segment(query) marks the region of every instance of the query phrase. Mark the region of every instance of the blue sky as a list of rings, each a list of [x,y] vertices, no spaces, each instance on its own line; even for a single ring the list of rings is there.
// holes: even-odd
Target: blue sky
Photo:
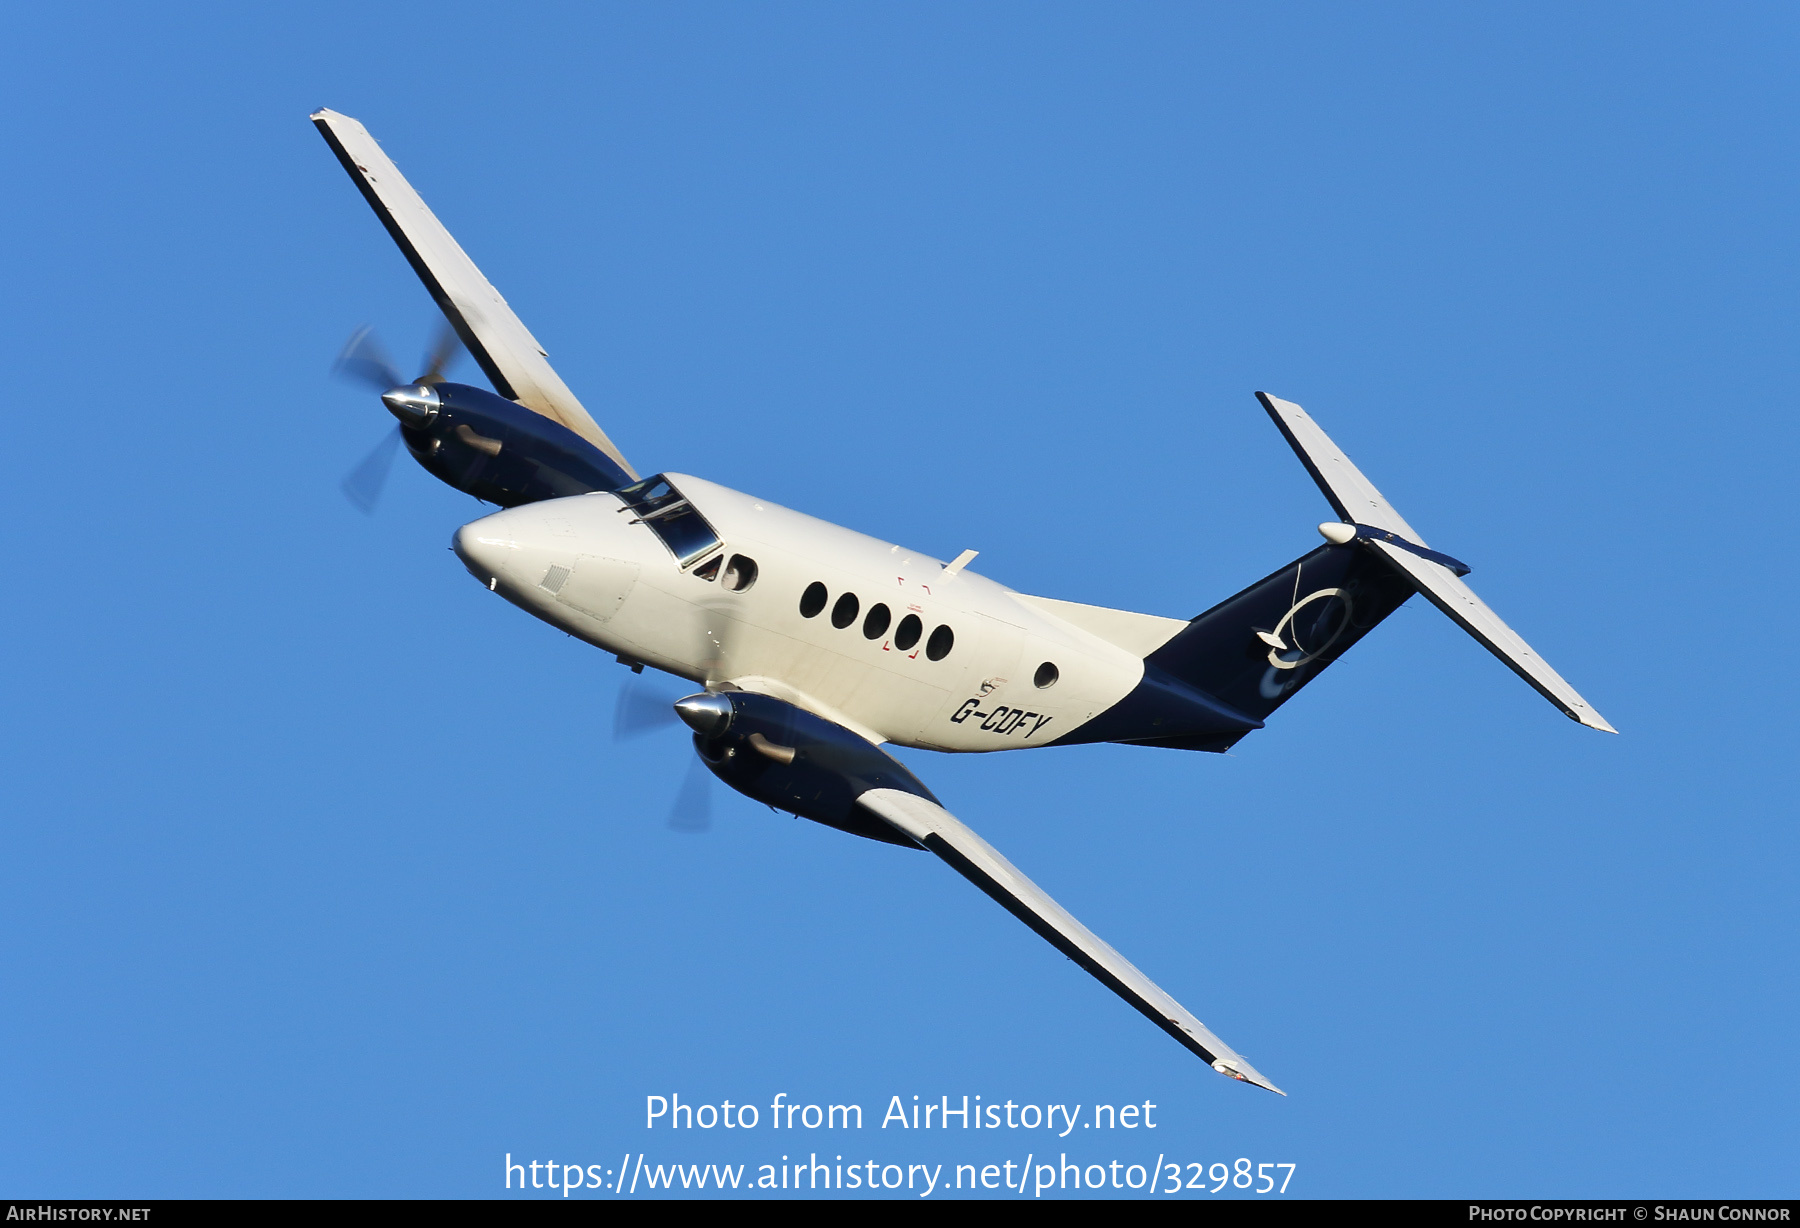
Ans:
[[[794,1152],[953,1166],[1064,1152],[1083,1162],[1294,1162],[1293,1193],[1315,1196],[1765,1196],[1794,1194],[1796,874],[1792,603],[1797,19],[1787,6],[734,5],[125,7],[19,9],[0,55],[5,131],[10,563],[0,633],[0,1193],[9,1196],[495,1196],[504,1157],[616,1167],[619,1155],[755,1166]],[[1292,1094],[1284,1100],[1218,1078],[937,862],[778,815],[718,788],[707,835],[663,825],[690,755],[681,737],[610,741],[621,667],[480,591],[444,547],[480,506],[403,463],[372,519],[347,506],[336,485],[389,424],[375,399],[327,375],[346,335],[372,321],[401,355],[424,348],[432,305],[305,117],[322,104],[361,118],[548,348],[559,370],[639,468],[690,471],[944,558],[978,547],[981,571],[1022,591],[1187,617],[1311,546],[1328,509],[1250,395],[1259,387],[1304,404],[1431,542],[1474,565],[1471,584],[1622,731],[1613,739],[1571,724],[1417,598],[1227,758],[1106,746],[994,757],[904,756],[947,804]],[[1155,1134],[907,1133],[874,1125],[892,1095],[1159,1105]],[[863,1132],[646,1131],[646,1095],[862,1104]]]

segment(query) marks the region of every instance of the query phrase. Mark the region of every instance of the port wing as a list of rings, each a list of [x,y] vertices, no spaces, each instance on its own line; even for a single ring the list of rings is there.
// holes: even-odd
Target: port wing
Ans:
[[[549,364],[545,350],[419,196],[359,121],[324,108],[310,117],[499,394],[559,423],[596,445],[634,478],[639,476]]]

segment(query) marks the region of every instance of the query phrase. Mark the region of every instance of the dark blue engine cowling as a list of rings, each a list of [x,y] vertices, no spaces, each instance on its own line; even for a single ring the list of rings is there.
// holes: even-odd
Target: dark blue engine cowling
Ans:
[[[617,490],[634,480],[594,445],[557,422],[487,390],[468,385],[442,382],[434,386],[441,406],[426,427],[401,426],[407,448],[423,468],[451,486],[503,507],[602,490]]]
[[[890,826],[854,806],[861,793],[877,788],[901,790],[937,803],[937,799],[909,770],[860,735],[781,700],[748,692],[733,691],[720,695],[731,703],[732,718],[722,731],[710,737],[696,733],[695,747],[706,766],[730,787],[759,802],[859,836],[911,848],[920,846]]]

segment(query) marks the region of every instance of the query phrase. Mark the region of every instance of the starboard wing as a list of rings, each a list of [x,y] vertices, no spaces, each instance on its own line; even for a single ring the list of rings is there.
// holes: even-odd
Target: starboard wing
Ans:
[[[1285,1095],[1181,1005],[1109,945],[1096,936],[971,829],[930,800],[894,789],[875,789],[861,794],[857,803],[931,851],[1192,1052],[1203,1058],[1219,1073]]]

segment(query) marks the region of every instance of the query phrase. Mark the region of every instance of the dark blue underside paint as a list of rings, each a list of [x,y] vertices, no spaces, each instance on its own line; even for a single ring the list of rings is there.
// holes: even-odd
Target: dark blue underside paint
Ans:
[[[1146,658],[1144,682],[1122,701],[1052,745],[1105,741],[1222,753],[1265,719],[1411,596],[1414,588],[1371,548],[1357,545],[1320,547],[1191,620],[1188,627]],[[1276,653],[1295,667],[1280,670],[1270,664],[1271,645],[1258,638],[1257,632],[1278,632],[1287,649]],[[1332,588],[1342,592],[1333,598],[1315,596]]]
[[[1451,556],[1415,543],[1389,531],[1375,528],[1361,523],[1355,523],[1356,537],[1361,540],[1380,541],[1446,567],[1458,577],[1467,576],[1473,570],[1468,565]]]
[[[591,443],[554,421],[490,391],[469,385],[443,383],[435,385],[442,407],[427,429],[402,428],[408,450],[423,468],[450,485],[487,502],[507,507],[553,498],[619,489],[634,480]],[[458,427],[480,439],[500,443],[495,455],[467,440]]]
[[[724,692],[733,709],[732,720],[722,735],[710,739],[697,734],[693,740],[703,762],[720,779],[740,793],[778,809],[867,838],[911,848],[920,846],[884,822],[855,806],[856,799],[873,788],[898,790],[941,804],[923,783],[900,763],[854,732],[778,699],[748,692]],[[782,764],[760,752],[750,742],[751,734],[760,734],[767,743],[796,751],[792,763]]]
[[[1142,682],[1125,699],[1052,744],[1067,745],[1101,742],[1136,742],[1176,738],[1212,741],[1227,739],[1226,745],[1252,730],[1262,727],[1262,721],[1237,710],[1147,662]]]

